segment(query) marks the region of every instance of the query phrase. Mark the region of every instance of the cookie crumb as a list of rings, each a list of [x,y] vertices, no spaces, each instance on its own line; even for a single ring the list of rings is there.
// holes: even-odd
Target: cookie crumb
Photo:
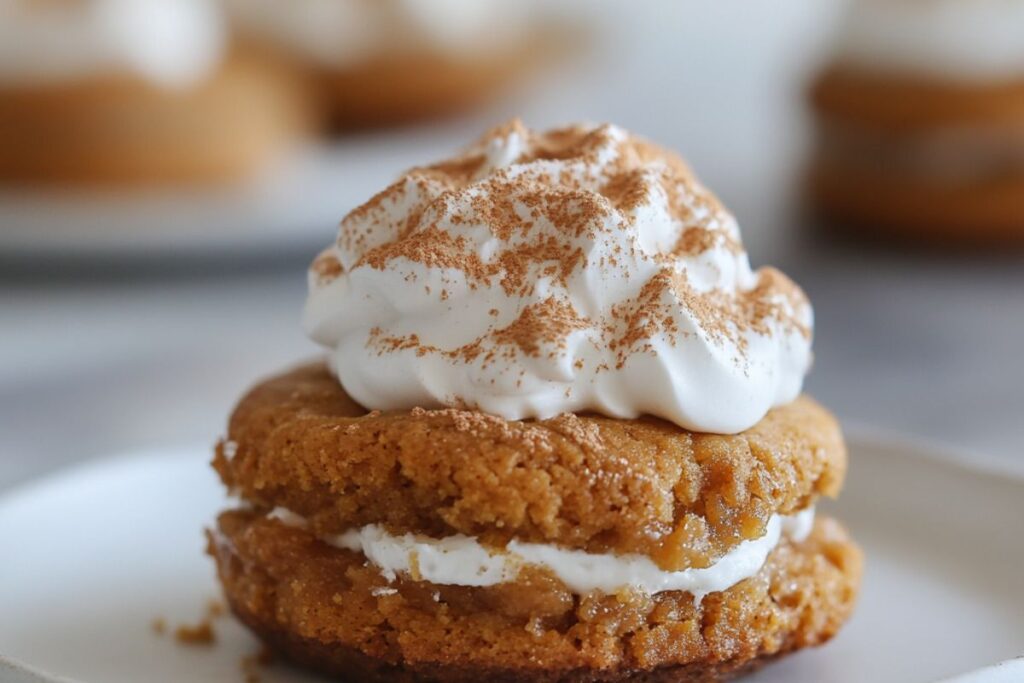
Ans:
[[[153,633],[159,636],[163,636],[166,632],[167,625],[165,619],[161,617],[157,617],[152,620],[150,625]]]
[[[222,601],[210,598],[207,602],[203,618],[196,624],[190,625],[184,624],[177,627],[174,635],[177,642],[183,645],[195,645],[206,646],[214,644],[217,640],[215,631],[212,623],[225,615],[226,609]],[[165,628],[165,624],[161,624],[161,629]],[[153,628],[156,629],[156,623]]]
[[[215,599],[211,599],[207,602],[206,613],[206,617],[213,619],[217,619],[225,615],[226,611],[225,605],[222,601]]]
[[[245,683],[260,683],[261,679],[260,674],[260,670],[266,668],[272,664],[274,660],[274,652],[264,644],[259,651],[254,654],[244,656],[240,661],[240,665]]]
[[[193,646],[193,645],[206,646],[213,645],[216,641],[216,635],[211,622],[207,619],[193,626],[185,625],[179,625],[175,631],[175,639],[179,644]]]

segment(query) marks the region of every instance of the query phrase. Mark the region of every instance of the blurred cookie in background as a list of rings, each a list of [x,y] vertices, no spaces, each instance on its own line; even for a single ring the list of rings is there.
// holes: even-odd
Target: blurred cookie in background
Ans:
[[[19,184],[143,185],[204,183],[231,180],[261,168],[301,136],[310,125],[311,110],[302,76],[259,54],[232,44],[222,9],[211,0],[0,0],[0,182]]]
[[[541,3],[532,1],[466,0],[226,0],[232,20],[245,38],[306,67],[316,76],[317,91],[335,127],[341,129],[389,125],[457,113],[489,101],[558,52],[558,31],[551,25]]]
[[[809,192],[814,205],[826,216],[859,231],[941,244],[984,246],[1024,242],[1024,0],[854,0],[841,30],[832,60],[812,86],[811,98],[818,124],[818,140],[809,180]]]

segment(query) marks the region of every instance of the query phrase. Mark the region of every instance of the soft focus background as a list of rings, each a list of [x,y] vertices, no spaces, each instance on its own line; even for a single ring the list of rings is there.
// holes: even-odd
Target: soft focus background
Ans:
[[[821,62],[842,3],[836,0],[612,1],[584,3],[590,39],[580,52],[553,63],[533,80],[480,111],[437,122],[345,136],[325,142],[242,187],[215,191],[176,191],[90,196],[0,187],[0,490],[74,462],[133,448],[182,442],[213,444],[235,400],[256,378],[318,353],[299,328],[307,263],[334,236],[337,219],[404,167],[444,156],[495,123],[518,114],[533,128],[583,119],[614,122],[680,151],[739,218],[752,261],[780,266],[806,289],[816,308],[816,366],[806,386],[846,422],[923,438],[995,467],[1024,470],[1024,257],[1010,253],[984,255],[865,245],[821,238],[800,209],[797,188],[811,133],[802,96],[807,80]]]

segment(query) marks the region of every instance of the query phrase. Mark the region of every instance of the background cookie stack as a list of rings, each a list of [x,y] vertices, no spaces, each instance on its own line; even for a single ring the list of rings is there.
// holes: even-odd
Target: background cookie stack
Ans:
[[[248,177],[271,165],[312,135],[410,122],[464,112],[493,99],[552,54],[558,40],[536,3],[367,0],[250,0],[223,3],[218,0],[11,0],[0,5],[0,183],[120,187],[216,184]]]
[[[313,116],[301,75],[234,44],[218,6],[209,0],[91,0],[80,2],[17,2],[0,5],[0,181],[20,185],[79,186],[200,185],[242,178],[276,160],[311,128]]]
[[[811,181],[812,196],[818,207],[830,216],[855,225],[858,230],[930,244],[972,244],[977,246],[1024,242],[1024,3],[999,0],[856,0],[838,39],[833,63],[817,80],[811,96],[819,122],[819,144]]]

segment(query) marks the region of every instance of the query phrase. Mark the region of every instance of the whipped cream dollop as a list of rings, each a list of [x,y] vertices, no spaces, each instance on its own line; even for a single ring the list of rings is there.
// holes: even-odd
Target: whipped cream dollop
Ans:
[[[1020,77],[1024,72],[1024,0],[854,0],[837,41],[838,60],[852,65],[891,71],[900,71],[944,78],[976,78],[997,80]]]
[[[505,0],[228,0],[227,5],[234,20],[246,32],[325,65],[343,66],[397,53],[427,52],[470,56],[481,51],[492,51],[524,37],[529,27],[530,2],[509,2]]]
[[[434,584],[485,587],[514,581],[524,566],[534,566],[550,572],[576,594],[595,592],[614,593],[623,589],[634,589],[651,595],[666,591],[691,592],[699,601],[704,595],[725,590],[757,573],[784,536],[797,543],[805,540],[814,526],[814,507],[789,516],[774,515],[770,518],[764,536],[742,542],[708,567],[673,571],[662,570],[647,556],[635,554],[622,555],[589,553],[546,544],[511,541],[503,551],[490,550],[471,537],[459,535],[437,540],[412,534],[392,535],[376,524],[320,539],[331,546],[361,553],[391,582],[401,575],[414,577]],[[284,508],[277,508],[269,516],[291,526],[306,527],[306,519]]]
[[[72,81],[95,76],[127,73],[159,85],[173,87],[190,85],[208,75],[221,61],[227,38],[224,17],[214,0],[0,0],[0,83],[14,85]]]
[[[364,407],[375,409],[452,406],[479,410],[509,419],[546,418],[565,412],[593,411],[621,419],[651,414],[692,430],[731,434],[752,427],[773,407],[795,399],[811,360],[811,309],[801,290],[773,268],[752,271],[734,218],[697,181],[679,158],[612,125],[580,126],[536,134],[515,121],[491,132],[461,157],[407,172],[398,181],[343,219],[337,242],[313,262],[304,324],[313,339],[331,349],[330,362],[345,390]]]

